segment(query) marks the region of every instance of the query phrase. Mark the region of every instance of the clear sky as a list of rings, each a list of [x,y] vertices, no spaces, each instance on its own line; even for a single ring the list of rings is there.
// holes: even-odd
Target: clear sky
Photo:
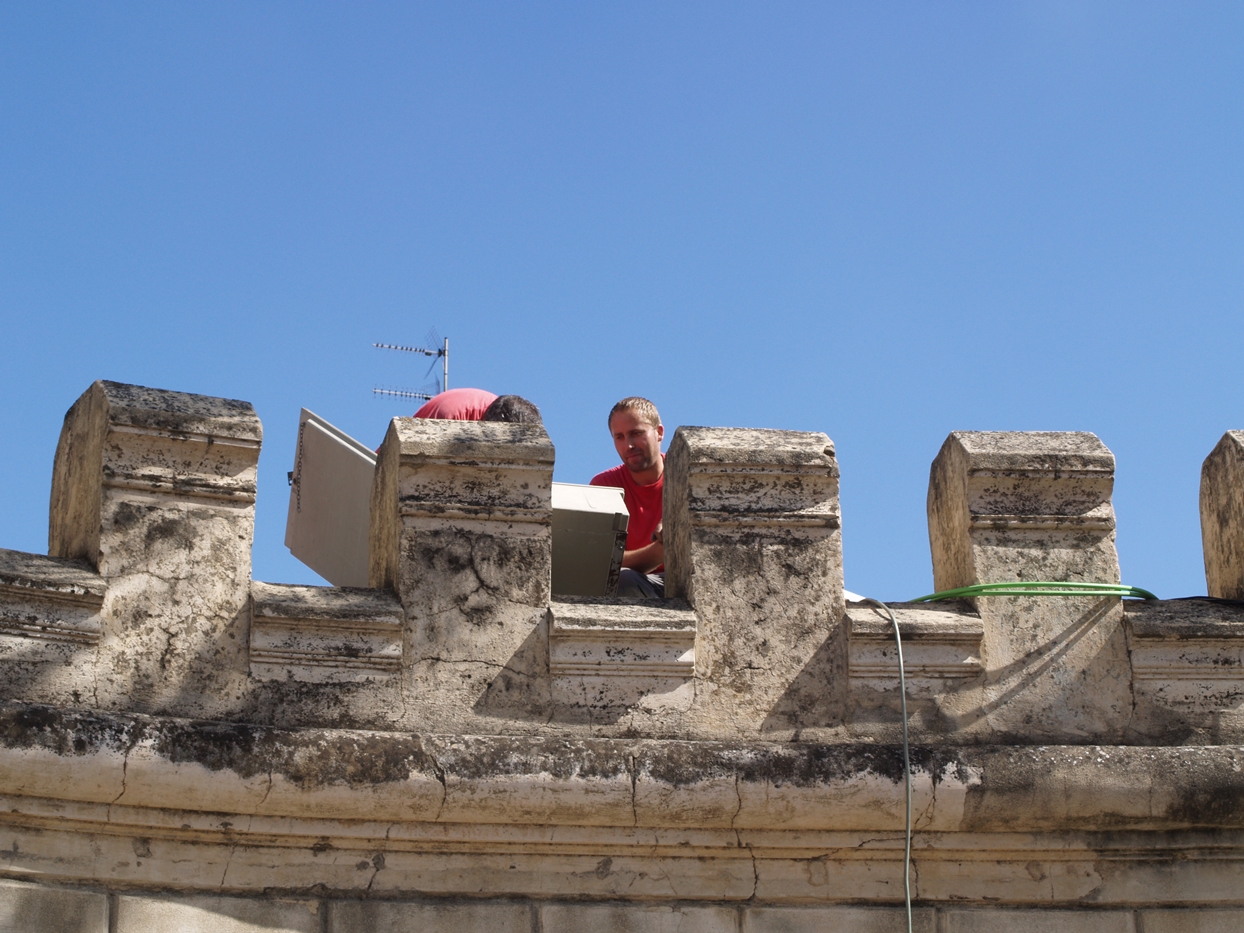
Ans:
[[[432,328],[451,339],[451,383],[525,395],[540,404],[557,451],[556,480],[578,482],[617,462],[604,425],[609,405],[629,393],[654,399],[670,434],[679,423],[826,431],[839,451],[847,587],[885,599],[909,598],[932,589],[925,510],[929,465],[950,430],[1093,430],[1117,455],[1115,499],[1123,580],[1171,597],[1205,592],[1197,502],[1200,464],[1226,429],[1244,428],[1244,5],[1237,3],[373,3],[45,3],[0,6],[0,383],[0,546],[45,553],[51,463],[63,413],[96,378],[251,400],[263,421],[254,575],[273,582],[322,582],[282,547],[298,410],[304,405],[370,445],[415,404],[374,398],[373,386],[421,387],[428,362],[371,348],[372,341],[419,343]]]

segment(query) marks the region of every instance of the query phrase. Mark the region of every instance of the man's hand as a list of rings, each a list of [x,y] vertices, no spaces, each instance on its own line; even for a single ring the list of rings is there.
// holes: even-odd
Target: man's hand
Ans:
[[[649,573],[653,571],[664,563],[664,552],[663,543],[660,539],[660,528],[654,535],[654,541],[644,547],[624,552],[622,566],[636,571],[640,573]]]

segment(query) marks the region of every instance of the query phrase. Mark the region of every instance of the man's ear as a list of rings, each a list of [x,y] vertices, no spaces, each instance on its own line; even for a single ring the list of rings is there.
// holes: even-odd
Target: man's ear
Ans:
[[[658,424],[656,427],[656,432],[658,437],[658,441],[663,440],[664,432],[664,428],[663,424]]]

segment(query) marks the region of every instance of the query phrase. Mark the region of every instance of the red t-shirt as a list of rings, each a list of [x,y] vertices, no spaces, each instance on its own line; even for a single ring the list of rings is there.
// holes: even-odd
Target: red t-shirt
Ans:
[[[646,485],[637,484],[626,464],[620,465],[593,476],[590,485],[623,488],[624,500],[630,516],[628,524],[626,550],[635,550],[651,544],[653,534],[662,521],[662,498],[664,474],[654,483]]]
[[[430,399],[413,416],[417,418],[422,418],[479,421],[487,409],[498,396],[484,390],[472,388],[457,388],[442,392]]]

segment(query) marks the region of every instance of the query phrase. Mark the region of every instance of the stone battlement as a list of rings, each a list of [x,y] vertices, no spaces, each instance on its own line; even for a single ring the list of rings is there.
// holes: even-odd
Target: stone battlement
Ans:
[[[668,600],[559,598],[550,592],[553,444],[541,426],[394,419],[379,453],[371,499],[370,589],[297,586],[252,581],[250,561],[261,425],[250,404],[97,381],[67,413],[53,469],[48,556],[0,550],[0,870],[10,877],[120,891],[266,896],[530,899],[539,913],[568,900],[609,901],[631,923],[654,905],[734,901],[822,924],[862,910],[888,930],[902,887],[902,725],[893,629],[881,612],[844,594],[837,457],[826,434],[682,426],[668,448],[664,510]],[[903,638],[915,789],[917,897],[940,930],[972,930],[994,903],[1078,911],[1150,912],[1145,931],[1212,928],[1162,925],[1173,916],[1244,903],[1244,675],[1244,534],[1244,432],[1228,432],[1204,463],[1201,504],[1209,599],[1126,601],[1113,597],[1003,597],[893,606]],[[954,433],[931,464],[928,510],[935,587],[1038,580],[1118,583],[1111,452],[1091,433]],[[744,911],[720,929],[812,929],[752,922]]]

